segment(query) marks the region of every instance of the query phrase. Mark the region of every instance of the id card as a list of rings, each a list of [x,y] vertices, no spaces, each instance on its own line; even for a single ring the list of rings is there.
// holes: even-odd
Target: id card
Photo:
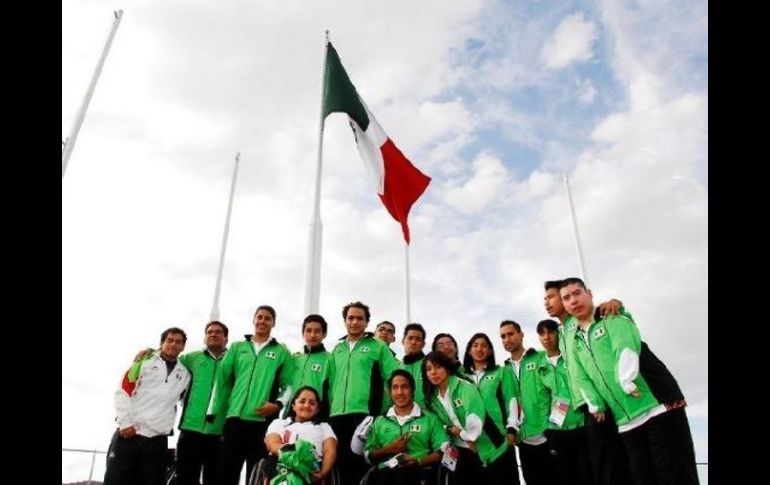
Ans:
[[[449,446],[444,453],[442,458],[441,465],[445,467],[450,471],[454,472],[456,467],[459,456],[459,451],[453,446]]]
[[[549,418],[549,422],[559,427],[563,426],[567,413],[569,409],[569,400],[563,398],[555,397],[552,404],[551,411]]]

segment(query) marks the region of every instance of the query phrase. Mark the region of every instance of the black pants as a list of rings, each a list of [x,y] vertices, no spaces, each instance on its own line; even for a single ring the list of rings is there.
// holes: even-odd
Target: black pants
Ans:
[[[551,453],[555,461],[556,470],[556,483],[560,485],[592,485],[592,482],[587,439],[585,426],[569,430],[546,430],[545,433]]]
[[[177,485],[196,485],[200,484],[201,469],[203,473],[203,485],[215,485],[220,447],[222,439],[222,435],[214,435],[185,430],[181,430],[177,445]]]
[[[551,485],[555,483],[555,461],[551,454],[548,441],[540,445],[532,445],[522,442],[518,444],[521,461],[523,478],[526,485]]]
[[[520,485],[520,480],[517,460],[516,455],[515,446],[509,446],[504,453],[494,461],[488,464],[484,469],[485,485]]]
[[[330,418],[329,423],[337,437],[337,441],[338,445],[336,462],[340,474],[340,478],[343,485],[358,485],[368,468],[364,458],[352,452],[351,447],[351,441],[356,428],[367,415],[364,413],[349,414],[336,416]]]
[[[692,439],[684,407],[668,411],[649,420],[641,426],[620,434],[628,453],[630,465],[636,485],[698,485],[698,480]]]
[[[587,406],[582,406],[585,411],[586,429],[593,482],[596,485],[634,485],[629,468],[628,457],[617,430],[617,425],[609,409],[605,411],[605,420],[599,424],[587,410]]]
[[[485,475],[483,464],[478,454],[467,448],[457,447],[459,454],[454,474],[456,484],[474,484],[484,479]]]
[[[248,421],[237,418],[228,418],[225,423],[222,440],[218,470],[219,485],[238,485],[243,464],[245,459],[247,465],[246,480],[250,477],[253,468],[260,459],[267,456],[267,450],[264,441],[266,431],[270,421]]]
[[[409,467],[401,468],[391,468],[376,469],[369,474],[367,481],[367,485],[420,485],[422,477],[419,468],[415,467]]]
[[[104,485],[164,485],[166,468],[168,463],[167,456],[168,443],[165,435],[149,438],[138,435],[128,439],[122,438],[117,430],[113,436],[108,450],[106,470],[104,480]]]

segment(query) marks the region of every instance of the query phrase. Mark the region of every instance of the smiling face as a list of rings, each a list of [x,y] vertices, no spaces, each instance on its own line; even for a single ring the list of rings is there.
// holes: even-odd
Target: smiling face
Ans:
[[[224,349],[227,345],[228,339],[225,335],[225,329],[220,325],[212,322],[205,331],[205,345],[209,351],[218,352]]]
[[[399,375],[395,375],[392,380],[390,388],[391,398],[396,408],[401,409],[411,408],[413,401],[413,396],[414,392],[410,383],[406,377]]]
[[[259,309],[255,314],[253,321],[254,327],[254,335],[264,339],[269,337],[272,329],[275,325],[275,321],[271,313],[265,309]]]
[[[309,389],[305,389],[296,397],[292,405],[292,409],[296,415],[296,422],[302,422],[311,421],[318,413],[320,408],[320,404],[318,401],[315,393]]]
[[[184,335],[176,332],[169,332],[161,344],[161,355],[165,360],[172,361],[176,360],[178,356],[185,348],[185,339]]]

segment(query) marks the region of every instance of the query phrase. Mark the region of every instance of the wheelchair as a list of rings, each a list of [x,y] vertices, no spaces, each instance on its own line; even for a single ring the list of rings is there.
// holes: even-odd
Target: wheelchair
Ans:
[[[438,463],[437,463],[427,467],[423,467],[419,469],[420,479],[420,485],[455,485],[453,474],[450,470]],[[360,485],[370,485],[369,478],[375,473],[379,465],[375,465],[370,467],[360,481]]]
[[[271,455],[266,458],[261,459],[253,469],[251,474],[247,482],[247,485],[268,485],[270,481],[277,473],[276,467],[277,461],[276,457]],[[327,477],[319,483],[322,485],[342,485],[336,464]]]
[[[165,485],[177,485],[176,459],[176,450],[172,448],[168,449],[166,458],[167,460],[166,471],[164,481]]]

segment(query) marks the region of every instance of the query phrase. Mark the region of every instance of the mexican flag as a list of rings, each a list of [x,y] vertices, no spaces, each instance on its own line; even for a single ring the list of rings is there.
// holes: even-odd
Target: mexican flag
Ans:
[[[359,152],[369,173],[375,184],[379,196],[391,216],[401,224],[405,242],[410,243],[410,235],[407,221],[410,208],[426,189],[431,179],[414,166],[402,153],[384,131],[360,97],[342,65],[338,55],[331,43],[327,43],[322,110],[322,118],[333,112],[343,112],[348,115]]]

